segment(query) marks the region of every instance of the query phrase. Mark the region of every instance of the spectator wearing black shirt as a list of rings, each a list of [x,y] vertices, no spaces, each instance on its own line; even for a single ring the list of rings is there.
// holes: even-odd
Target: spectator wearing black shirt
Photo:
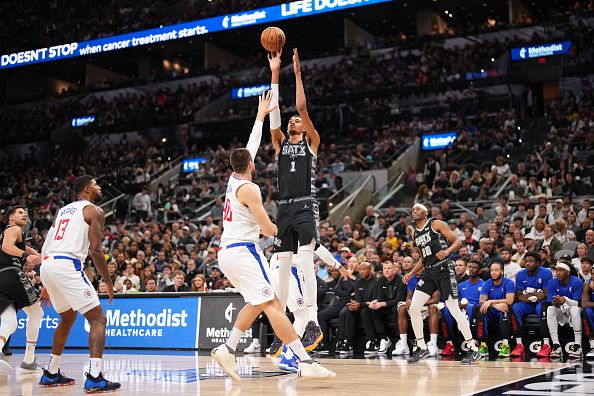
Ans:
[[[339,315],[345,317],[347,309],[346,306],[354,292],[354,282],[347,278],[341,277],[339,271],[330,266],[328,269],[328,274],[331,280],[327,283],[327,305],[322,308],[318,314],[318,320],[324,336],[323,340],[329,340],[328,324],[330,320],[338,318]],[[339,340],[344,340],[344,326],[339,326]],[[326,344],[318,349],[323,349],[328,346]],[[333,298],[328,297],[330,294],[334,294]],[[337,351],[339,346],[338,344]]]
[[[377,354],[378,348],[375,341],[376,333],[371,310],[367,304],[375,299],[377,279],[373,274],[373,267],[369,262],[364,262],[359,265],[359,273],[361,277],[355,281],[355,298],[350,300],[347,306],[348,310],[345,315],[344,322],[340,324],[345,326],[345,342],[341,347],[340,353],[352,354],[358,323],[362,322],[364,326],[367,339],[365,354]]]
[[[400,240],[407,240],[407,236],[406,229],[408,225],[407,222],[407,217],[405,214],[401,214],[399,217],[398,223],[393,226],[394,230],[397,236]]]
[[[467,201],[472,201],[476,197],[476,193],[471,189],[471,183],[469,179],[465,179],[462,184],[462,188],[458,191],[457,196],[458,201],[466,202]]]
[[[188,292],[192,290],[184,283],[185,281],[185,275],[181,270],[180,272],[179,270],[175,272],[173,280],[173,284],[164,288],[162,292]]]
[[[206,282],[208,289],[213,290],[217,289],[216,288],[216,284],[221,278],[222,280],[220,269],[215,266],[211,268],[210,276],[206,279]]]
[[[387,336],[389,328],[389,324],[393,324],[396,329],[396,308],[398,303],[406,300],[407,288],[402,281],[402,277],[395,273],[395,265],[390,261],[383,263],[383,276],[378,279],[376,290],[375,299],[369,303],[369,307],[372,311],[373,323],[376,335],[375,340],[378,354],[385,354],[391,345],[390,337]]]

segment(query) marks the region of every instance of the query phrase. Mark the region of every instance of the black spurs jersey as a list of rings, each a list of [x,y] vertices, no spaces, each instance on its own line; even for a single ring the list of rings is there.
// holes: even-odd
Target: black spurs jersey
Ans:
[[[20,257],[13,256],[6,253],[0,249],[0,269],[11,267],[22,268],[22,261]],[[16,242],[15,245],[18,248],[24,251],[25,249],[25,237],[23,232],[22,235],[22,242]],[[7,226],[4,230],[0,235],[0,247],[2,246],[4,239],[4,232],[9,228],[15,226]]]
[[[315,197],[316,192],[314,184],[316,175],[317,156],[313,155],[308,144],[305,139],[296,144],[291,144],[289,140],[285,139],[282,143],[277,159],[278,169],[278,191],[280,200],[310,196]]]
[[[414,234],[414,239],[415,245],[420,249],[424,267],[430,266],[440,261],[436,258],[436,253],[440,251],[448,248],[447,240],[440,234],[433,231],[432,226],[433,219],[429,218],[422,230],[415,227]]]

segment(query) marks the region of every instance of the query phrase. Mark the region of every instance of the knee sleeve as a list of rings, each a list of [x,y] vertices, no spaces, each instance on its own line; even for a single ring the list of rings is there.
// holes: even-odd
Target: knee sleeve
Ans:
[[[40,303],[38,302],[31,306],[23,308],[23,310],[27,315],[26,337],[29,342],[37,341],[38,336],[41,323],[43,316],[43,310]]]
[[[9,305],[2,313],[0,316],[0,335],[7,339],[16,331],[17,327],[17,320],[16,311],[13,305]]]
[[[300,246],[298,252],[299,261],[305,278],[305,285],[304,296],[308,306],[317,306],[317,281],[314,266],[314,254],[315,242],[313,239],[310,244]]]
[[[287,303],[289,291],[289,281],[291,274],[291,268],[293,256],[293,252],[278,252],[279,266],[278,275],[277,294],[282,305],[284,310]]]

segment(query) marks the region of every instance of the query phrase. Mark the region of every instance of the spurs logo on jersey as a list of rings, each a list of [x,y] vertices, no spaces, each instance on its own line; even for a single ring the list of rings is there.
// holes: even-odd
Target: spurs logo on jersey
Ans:
[[[294,145],[287,139],[282,142],[280,153],[277,158],[279,175],[278,180],[279,199],[284,200],[301,197],[311,196],[315,196],[315,185],[317,158],[311,151],[310,147],[305,139],[295,144]]]
[[[293,157],[296,156],[306,156],[306,147],[304,146],[288,145],[283,145],[282,150],[282,155],[289,155]]]

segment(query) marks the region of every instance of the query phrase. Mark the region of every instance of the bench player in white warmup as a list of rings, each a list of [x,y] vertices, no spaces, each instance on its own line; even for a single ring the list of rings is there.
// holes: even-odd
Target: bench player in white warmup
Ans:
[[[105,217],[102,209],[92,203],[101,196],[101,189],[92,176],[84,175],[75,179],[73,186],[78,200],[67,205],[58,211],[54,222],[47,235],[42,250],[41,280],[44,286],[41,295],[42,301],[49,299],[61,318],[60,322],[54,333],[50,362],[40,381],[40,385],[48,387],[55,386],[73,385],[75,380],[60,373],[59,364],[69,333],[76,319],[77,311],[85,317],[90,325],[89,338],[90,361],[84,389],[87,393],[113,391],[120,388],[120,384],[103,379],[102,368],[102,356],[105,343],[106,327],[106,320],[96,292],[83,271],[83,264],[89,252],[95,266],[106,284],[110,304],[113,297],[113,286],[107,268],[101,244],[105,222]]]
[[[259,187],[251,181],[255,167],[254,160],[260,143],[264,118],[271,110],[270,105],[272,93],[261,96],[256,120],[246,148],[235,149],[231,154],[230,161],[234,172],[228,182],[223,218],[222,247],[218,256],[220,267],[234,286],[242,295],[247,303],[239,313],[230,336],[225,344],[218,346],[210,353],[221,366],[226,374],[238,382],[240,378],[236,370],[235,350],[242,335],[262,312],[266,314],[275,332],[299,358],[298,376],[304,378],[321,378],[334,377],[335,373],[314,362],[307,353],[286,315],[274,291],[266,259],[258,244],[260,231],[266,235],[277,235],[277,228],[270,220],[263,207],[261,193]]]

